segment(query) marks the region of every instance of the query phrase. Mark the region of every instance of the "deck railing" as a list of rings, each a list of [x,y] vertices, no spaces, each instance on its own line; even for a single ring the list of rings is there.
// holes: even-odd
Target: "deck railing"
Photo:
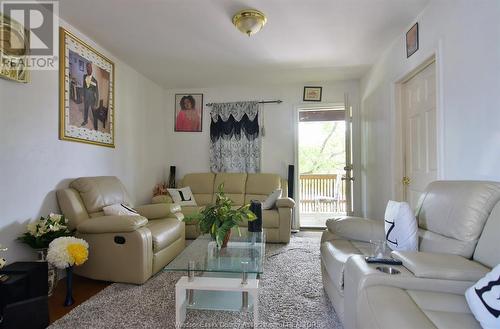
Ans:
[[[342,175],[332,174],[300,174],[299,178],[300,190],[300,212],[303,213],[321,212],[334,213],[338,213],[345,212],[345,181],[341,179]]]

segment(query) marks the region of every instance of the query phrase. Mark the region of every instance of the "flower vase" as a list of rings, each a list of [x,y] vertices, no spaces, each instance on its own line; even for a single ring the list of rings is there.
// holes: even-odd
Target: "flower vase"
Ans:
[[[48,272],[48,294],[47,292],[48,297],[52,296],[54,292],[58,282],[59,277],[58,276],[58,271],[56,267],[50,263],[47,264]],[[42,248],[44,249],[38,249],[34,250],[37,252],[39,262],[47,262],[47,255],[48,249],[46,248]]]
[[[74,304],[73,293],[73,289],[72,285],[73,279],[73,268],[74,267],[70,266],[66,268],[66,296],[64,304],[64,306],[70,306]]]

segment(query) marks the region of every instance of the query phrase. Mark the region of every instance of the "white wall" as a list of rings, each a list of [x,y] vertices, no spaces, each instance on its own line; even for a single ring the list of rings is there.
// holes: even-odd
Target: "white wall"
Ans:
[[[382,218],[387,200],[395,197],[395,183],[392,176],[393,167],[395,130],[393,89],[395,82],[437,52],[438,81],[441,97],[438,101],[438,119],[442,123],[439,127],[441,164],[439,170],[443,179],[475,179],[500,181],[500,127],[500,24],[498,18],[500,11],[500,2],[496,0],[432,0],[415,21],[419,21],[420,37],[420,49],[410,58],[406,59],[404,36],[407,30],[402,30],[400,36],[385,53],[368,74],[361,81],[363,152],[362,150],[364,214],[370,217]]]
[[[83,35],[76,33],[80,38],[85,40],[109,58],[115,62],[116,129],[115,133],[116,149],[59,140],[58,135],[59,106],[58,102],[59,86],[57,71],[32,71],[32,81],[28,84],[22,84],[0,79],[0,220],[0,244],[7,246],[9,250],[4,257],[10,262],[34,257],[34,253],[29,248],[14,240],[24,231],[26,223],[50,212],[59,212],[54,190],[66,186],[71,179],[82,176],[107,175],[116,175],[121,179],[129,191],[133,199],[140,203],[150,200],[153,186],[164,179],[164,160],[166,156],[164,119],[165,113],[162,107],[163,89],[143,76],[97,45],[93,44]],[[72,32],[78,31],[62,22]]]
[[[206,106],[203,112],[203,131],[198,133],[174,132],[175,93],[204,93],[204,103],[255,100],[283,100],[282,104],[265,104],[264,115],[265,136],[263,137],[262,172],[275,173],[287,178],[287,165],[295,163],[295,141],[296,135],[295,111],[296,107],[304,104],[302,101],[304,85],[314,85],[323,86],[322,95],[322,103],[344,103],[344,93],[349,93],[355,117],[358,120],[359,106],[359,81],[355,80],[328,83],[320,82],[284,85],[265,85],[249,87],[227,87],[169,90],[165,94],[164,101],[167,113],[167,139],[169,143],[166,146],[168,151],[167,164],[177,166],[177,178],[181,177],[186,173],[210,171],[209,158],[209,150],[210,108]],[[360,159],[359,147],[355,154],[355,162],[359,163]],[[355,194],[360,195],[360,186],[356,186]],[[309,101],[308,105],[316,106],[321,104]],[[357,148],[359,140],[356,135],[354,143]],[[356,202],[360,205],[359,198]]]

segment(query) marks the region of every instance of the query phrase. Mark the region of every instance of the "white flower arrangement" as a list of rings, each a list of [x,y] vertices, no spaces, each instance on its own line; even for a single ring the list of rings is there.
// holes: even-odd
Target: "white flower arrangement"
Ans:
[[[76,265],[81,265],[87,260],[88,256],[88,249],[89,245],[85,240],[73,237],[61,237],[52,241],[49,245],[47,256],[47,260],[52,264],[58,268],[63,269]]]
[[[47,248],[50,242],[59,237],[64,236],[68,236],[72,234],[67,225],[67,219],[63,215],[51,213],[46,218],[42,217],[38,220],[32,222],[27,225],[27,232],[20,236],[19,240],[35,249],[42,249]]]

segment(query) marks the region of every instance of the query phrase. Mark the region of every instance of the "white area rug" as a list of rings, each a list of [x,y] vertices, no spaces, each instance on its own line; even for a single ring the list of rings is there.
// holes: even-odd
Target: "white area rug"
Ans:
[[[293,237],[288,245],[274,244],[267,244],[264,272],[261,278],[259,317],[259,328],[343,328],[323,289],[320,271],[319,234],[305,237]],[[175,328],[175,284],[180,277],[186,274],[161,272],[141,286],[115,283],[94,296],[49,327],[53,329],[66,328]],[[252,328],[252,313],[199,311],[189,310],[184,328]]]

